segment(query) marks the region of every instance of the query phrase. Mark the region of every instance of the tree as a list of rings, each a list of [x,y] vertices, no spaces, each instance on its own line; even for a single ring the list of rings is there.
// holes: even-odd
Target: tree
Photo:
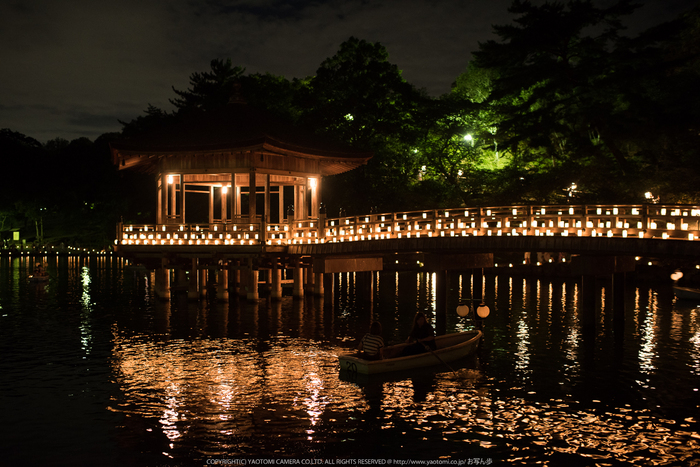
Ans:
[[[502,42],[490,41],[480,44],[480,50],[475,53],[477,67],[494,70],[493,91],[487,101],[502,115],[498,133],[504,137],[500,146],[509,148],[514,155],[513,164],[533,168],[565,166],[576,172],[583,166],[597,169],[591,184],[603,174],[615,174],[620,178],[633,171],[634,152],[623,144],[619,118],[629,106],[625,90],[639,57],[620,34],[623,29],[621,18],[632,13],[636,6],[627,0],[621,0],[607,8],[597,8],[588,0],[573,0],[565,4],[548,2],[536,7],[529,1],[515,0],[509,11],[518,15],[514,25],[494,26]]]
[[[245,69],[239,66],[233,66],[231,60],[214,59],[210,63],[211,71],[193,73],[190,77],[190,87],[185,91],[176,90],[173,86],[173,90],[178,97],[170,100],[178,111],[197,109],[213,109],[227,104],[232,95],[233,85],[243,74]]]
[[[372,43],[352,37],[341,45],[337,53],[323,62],[306,88],[301,89],[298,105],[302,108],[301,122],[320,133],[328,135],[353,147],[373,151],[374,155],[367,166],[335,178],[333,184],[342,188],[323,199],[329,199],[333,210],[333,205],[354,206],[363,211],[375,206],[387,210],[397,206],[397,201],[403,198],[416,178],[420,166],[414,151],[421,130],[417,127],[416,114],[428,98],[403,79],[400,70],[388,60],[388,53],[380,43]]]

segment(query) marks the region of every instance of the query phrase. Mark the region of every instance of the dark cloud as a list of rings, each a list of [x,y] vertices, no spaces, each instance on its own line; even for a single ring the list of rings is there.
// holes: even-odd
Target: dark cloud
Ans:
[[[249,72],[269,72],[290,78],[311,76],[324,59],[335,54],[340,44],[351,36],[382,43],[407,80],[436,96],[448,92],[456,76],[464,70],[479,42],[492,38],[492,25],[511,22],[507,9],[512,0],[392,0],[374,1],[352,0],[173,0],[93,2],[85,0],[27,0],[0,3],[0,104],[0,128],[9,128],[43,141],[57,137],[95,136],[120,129],[117,119],[128,120],[141,115],[149,103],[170,110],[171,87],[186,89],[191,72],[207,70],[212,58],[230,58]],[[669,19],[697,3],[684,0],[647,0],[637,15],[641,28]],[[613,0],[598,0],[603,4]]]

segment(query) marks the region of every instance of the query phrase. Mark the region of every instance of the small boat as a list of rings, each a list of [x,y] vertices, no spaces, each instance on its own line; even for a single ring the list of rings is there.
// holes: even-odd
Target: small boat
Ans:
[[[356,353],[339,355],[340,370],[362,374],[377,374],[445,364],[465,357],[475,352],[482,336],[482,331],[475,330],[436,336],[435,341],[437,349],[416,355],[400,356],[402,350],[409,344],[404,343],[384,348],[384,359],[373,361],[366,360],[358,357]]]
[[[33,274],[28,277],[29,282],[45,282],[49,280],[49,275],[47,274]]]
[[[687,287],[683,287],[674,285],[673,287],[674,293],[678,299],[687,300],[695,300],[700,301],[700,289],[693,288]]]

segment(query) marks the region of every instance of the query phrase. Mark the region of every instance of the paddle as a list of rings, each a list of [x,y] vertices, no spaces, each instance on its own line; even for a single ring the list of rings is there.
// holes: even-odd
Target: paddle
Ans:
[[[457,372],[449,365],[437,354],[432,350],[429,346],[422,342],[417,340],[417,342],[420,342],[426,350],[433,354],[435,357],[445,365],[455,374],[457,374]]]

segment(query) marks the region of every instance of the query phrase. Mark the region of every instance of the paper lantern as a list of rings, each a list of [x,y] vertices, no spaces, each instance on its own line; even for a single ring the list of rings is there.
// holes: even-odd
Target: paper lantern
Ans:
[[[679,270],[676,270],[675,272],[670,275],[672,276],[670,276],[673,281],[677,281],[683,277],[683,273]]]
[[[461,317],[465,317],[469,314],[470,310],[468,305],[459,305],[456,309],[457,314]]]
[[[481,318],[485,318],[489,316],[490,310],[488,306],[482,303],[482,304],[477,307],[476,311],[477,315]]]

